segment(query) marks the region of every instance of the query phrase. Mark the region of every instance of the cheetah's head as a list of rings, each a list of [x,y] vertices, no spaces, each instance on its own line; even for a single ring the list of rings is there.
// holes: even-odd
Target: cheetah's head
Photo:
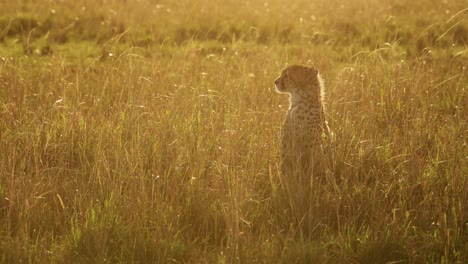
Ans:
[[[311,86],[318,82],[318,71],[315,67],[311,67],[298,65],[294,65],[289,67],[288,67],[282,71],[281,76],[275,80],[275,86],[277,91],[281,93],[295,93],[299,89],[303,89]]]

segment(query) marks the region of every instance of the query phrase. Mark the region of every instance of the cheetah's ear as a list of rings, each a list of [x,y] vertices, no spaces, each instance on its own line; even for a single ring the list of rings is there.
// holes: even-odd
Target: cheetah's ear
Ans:
[[[318,73],[318,69],[315,67],[310,67],[308,68],[307,69],[307,75],[308,79],[312,80],[317,78]]]

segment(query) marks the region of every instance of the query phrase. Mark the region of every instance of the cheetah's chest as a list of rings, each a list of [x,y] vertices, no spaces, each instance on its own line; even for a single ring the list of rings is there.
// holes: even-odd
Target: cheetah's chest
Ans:
[[[304,104],[296,107],[289,109],[282,130],[282,142],[283,152],[288,153],[295,153],[309,149],[313,149],[320,144],[321,124],[321,113],[319,109],[305,106]]]

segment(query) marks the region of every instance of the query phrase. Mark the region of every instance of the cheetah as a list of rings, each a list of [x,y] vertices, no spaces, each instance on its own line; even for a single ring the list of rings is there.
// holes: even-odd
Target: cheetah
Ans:
[[[324,99],[324,83],[317,69],[318,68],[298,65],[293,65],[283,70],[280,77],[274,81],[276,89],[279,93],[288,93],[290,97],[290,105],[284,122],[281,131],[281,171],[283,175],[299,177],[303,179],[311,179],[323,174],[325,157],[323,146],[325,139],[329,139],[329,128],[325,118]]]

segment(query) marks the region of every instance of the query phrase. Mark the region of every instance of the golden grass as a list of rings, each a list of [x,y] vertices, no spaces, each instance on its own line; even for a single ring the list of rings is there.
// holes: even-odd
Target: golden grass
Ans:
[[[108,1],[103,5],[85,0],[41,3],[0,3],[5,15],[0,22],[11,26],[0,34],[0,222],[0,262],[61,263],[65,262],[180,263],[312,263],[385,263],[395,261],[407,263],[465,263],[468,257],[467,133],[468,99],[467,80],[466,11],[463,1],[444,3],[437,1],[359,1],[344,5],[339,1],[296,1],[285,7],[282,1],[224,1],[217,3],[206,1],[161,2],[157,5],[148,1]],[[334,163],[327,182],[313,185],[312,191],[283,190],[278,169],[279,130],[287,108],[287,97],[275,93],[273,82],[284,66],[293,63],[313,64],[319,68],[326,83],[330,126],[335,136]],[[53,52],[42,52],[46,46]]]

